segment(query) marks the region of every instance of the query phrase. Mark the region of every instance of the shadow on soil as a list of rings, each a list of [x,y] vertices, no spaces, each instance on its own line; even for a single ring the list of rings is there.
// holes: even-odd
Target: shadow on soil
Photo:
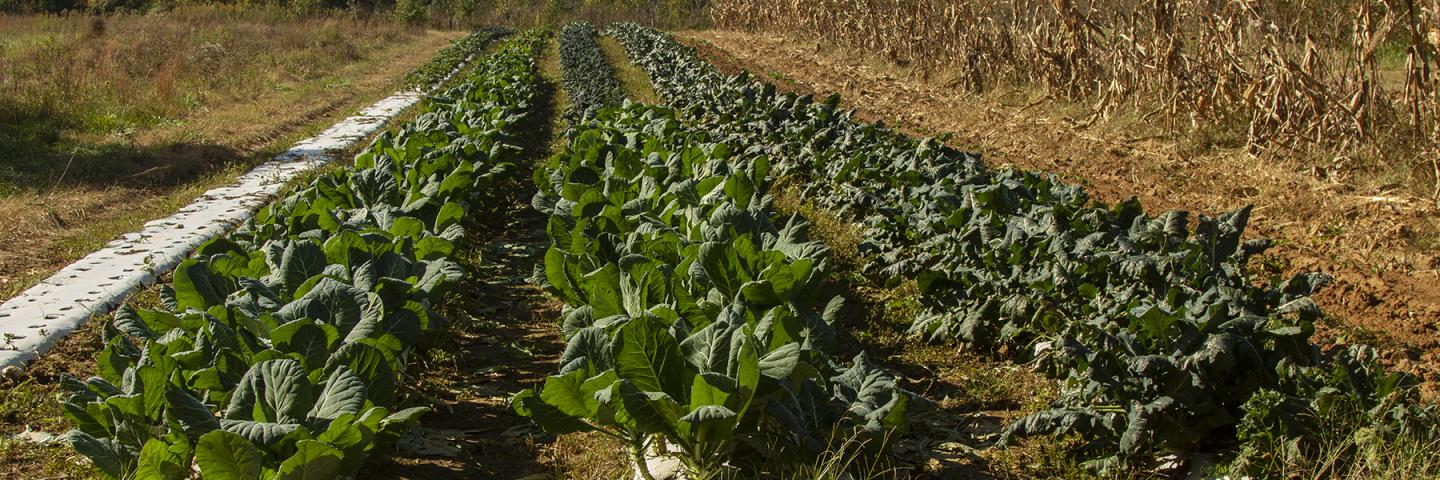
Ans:
[[[119,185],[143,189],[165,189],[195,181],[237,162],[246,161],[252,155],[214,144],[182,142],[156,146],[143,146],[122,142],[84,142],[66,138],[66,133],[81,129],[78,119],[68,118],[51,111],[20,108],[0,101],[0,196],[20,190],[69,186],[104,186]]]
[[[537,462],[541,455],[530,439],[529,420],[516,415],[508,405],[508,396],[550,373],[563,347],[552,329],[560,308],[526,279],[537,260],[543,257],[543,218],[520,203],[499,217],[507,224],[499,230],[476,230],[463,254],[469,274],[448,299],[442,311],[455,322],[438,343],[408,369],[419,377],[409,402],[435,409],[421,420],[423,425],[403,440],[398,452],[372,469],[370,478],[514,478],[547,470]]]
[[[517,130],[528,134],[512,139],[527,152],[517,160],[516,178],[496,189],[507,193],[504,198],[471,202],[469,233],[458,249],[457,259],[469,272],[440,308],[455,324],[432,347],[407,368],[417,376],[408,403],[429,406],[435,410],[421,418],[421,426],[401,441],[400,449],[388,458],[374,461],[364,478],[447,479],[496,478],[519,478],[534,474],[548,474],[551,468],[541,464],[543,441],[530,421],[513,412],[508,403],[510,394],[534,385],[553,372],[564,347],[555,329],[561,305],[528,280],[536,265],[543,261],[546,246],[545,217],[528,205],[534,190],[528,172],[546,156],[552,129],[554,85],[543,83],[528,125]]]

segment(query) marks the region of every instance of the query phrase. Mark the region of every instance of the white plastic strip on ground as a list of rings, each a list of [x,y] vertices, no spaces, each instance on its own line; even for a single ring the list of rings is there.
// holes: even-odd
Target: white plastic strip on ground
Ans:
[[[0,369],[23,366],[46,352],[65,336],[87,322],[93,315],[106,313],[117,307],[132,292],[156,283],[157,276],[170,271],[205,242],[223,234],[246,220],[258,209],[276,197],[287,182],[305,171],[334,159],[336,155],[384,128],[391,117],[416,104],[425,96],[413,91],[392,95],[343,120],[316,136],[299,142],[290,149],[238,178],[235,183],[210,190],[171,216],[146,223],[141,231],[124,235],[103,248],[70,265],[0,306]],[[473,60],[471,55],[438,84],[443,84]]]

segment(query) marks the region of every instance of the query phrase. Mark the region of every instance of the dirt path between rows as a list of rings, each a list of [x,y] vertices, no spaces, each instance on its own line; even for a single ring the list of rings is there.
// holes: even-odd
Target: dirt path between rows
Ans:
[[[413,400],[434,410],[399,445],[398,451],[366,473],[363,478],[415,478],[438,479],[486,478],[517,478],[548,471],[541,463],[541,447],[535,443],[529,420],[513,413],[508,403],[509,396],[551,372],[564,346],[556,334],[553,320],[558,314],[560,305],[526,279],[544,251],[544,218],[525,204],[518,203],[494,217],[502,224],[473,236],[465,250],[469,272],[446,303],[446,315],[455,322],[445,334],[439,346],[426,352],[412,367],[416,373]]]
[[[359,478],[436,480],[486,478],[541,479],[558,478],[596,480],[620,478],[629,469],[622,444],[594,432],[552,436],[512,410],[509,397],[524,388],[539,388],[556,369],[566,343],[557,329],[562,303],[529,280],[548,249],[547,216],[529,206],[535,188],[523,173],[518,182],[499,187],[508,197],[490,200],[473,218],[486,225],[469,234],[459,259],[469,272],[445,302],[441,312],[456,322],[441,341],[412,367],[418,374],[412,400],[435,410],[423,417],[420,427],[410,432],[393,455],[377,462]],[[542,81],[540,99],[529,126],[519,129],[532,134],[521,140],[526,153],[516,162],[524,171],[540,167],[547,158],[565,145],[560,133],[566,126],[557,115],[570,105],[559,79],[558,45],[552,38],[538,59]]]
[[[1279,240],[1260,262],[1287,275],[1305,270],[1333,273],[1337,281],[1316,298],[1337,323],[1322,329],[1322,340],[1372,343],[1384,349],[1396,367],[1422,375],[1433,392],[1440,383],[1440,254],[1422,245],[1440,228],[1435,205],[1421,199],[1395,197],[1385,192],[1361,192],[1279,163],[1228,152],[1192,156],[1165,138],[1135,138],[1121,128],[1085,125],[1041,104],[1013,105],[895,74],[893,70],[865,56],[819,45],[813,40],[799,40],[770,35],[717,31],[691,31],[675,35],[728,73],[744,70],[792,91],[821,94],[840,93],[859,118],[883,122],[915,135],[952,134],[950,144],[982,153],[989,164],[1046,171],[1085,185],[1096,199],[1109,203],[1137,196],[1152,213],[1178,208],[1212,215],[1254,203],[1250,234]]]

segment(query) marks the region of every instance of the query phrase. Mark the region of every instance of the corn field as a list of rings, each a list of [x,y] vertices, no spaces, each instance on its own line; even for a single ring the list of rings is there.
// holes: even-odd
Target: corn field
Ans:
[[[1186,0],[1004,0],[996,2],[945,0],[715,0],[710,11],[718,27],[744,31],[801,32],[844,47],[870,51],[927,76],[944,73],[952,84],[977,93],[1005,85],[1039,87],[1051,98],[1090,104],[1093,121],[1125,110],[1174,130],[1214,124],[1243,131],[1247,151],[1256,154],[1278,150],[1326,159],[1339,165],[1403,167],[1412,181],[1433,185],[1440,172],[1436,157],[1440,139],[1440,96],[1436,90],[1436,48],[1440,41],[1440,0],[1323,0],[1319,2]],[[1440,185],[1430,194],[1440,196]]]

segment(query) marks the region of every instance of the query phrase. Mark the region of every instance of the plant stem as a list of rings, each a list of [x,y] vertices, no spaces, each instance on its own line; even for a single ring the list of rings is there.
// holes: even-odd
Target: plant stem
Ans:
[[[631,455],[637,470],[640,474],[643,480],[656,480],[649,471],[644,452],[643,440],[636,442],[632,442],[630,446]]]

